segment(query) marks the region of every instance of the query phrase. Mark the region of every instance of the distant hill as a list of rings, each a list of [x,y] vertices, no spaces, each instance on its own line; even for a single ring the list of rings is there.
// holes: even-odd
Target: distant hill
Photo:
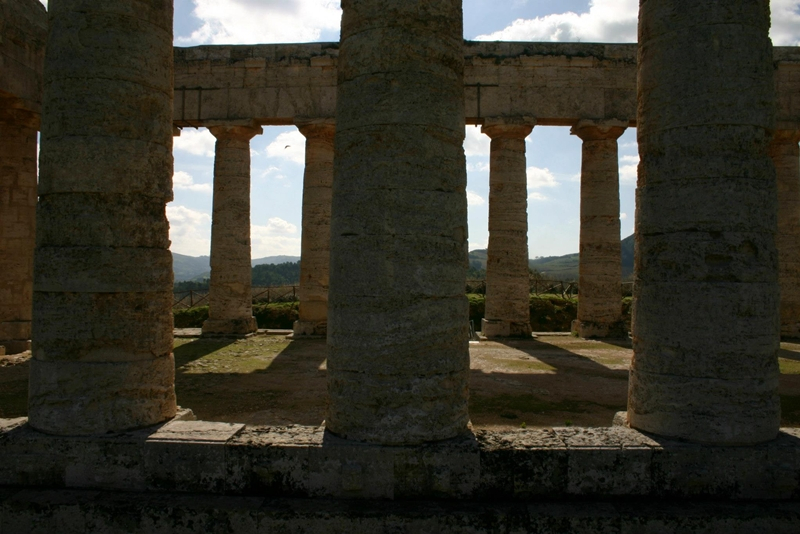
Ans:
[[[175,282],[179,282],[183,281],[192,280],[205,274],[206,278],[210,272],[210,260],[209,256],[205,256],[195,257],[178,254],[173,252],[173,267]]]
[[[210,256],[205,256],[195,257],[179,254],[173,252],[173,269],[175,282],[190,281],[194,280],[199,281],[210,277]],[[251,266],[270,264],[295,263],[301,259],[297,256],[287,256],[281,255],[252,259]]]
[[[529,259],[529,266],[539,272],[546,279],[573,281],[578,281],[579,259],[579,254],[575,253],[562,256],[557,256]],[[633,275],[634,253],[634,234],[621,241],[622,279],[628,279]],[[486,249],[477,249],[469,253],[470,268],[485,269],[487,254]]]

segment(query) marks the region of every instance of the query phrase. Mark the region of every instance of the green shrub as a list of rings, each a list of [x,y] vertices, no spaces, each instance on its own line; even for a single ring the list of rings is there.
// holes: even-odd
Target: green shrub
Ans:
[[[292,329],[294,321],[298,319],[298,302],[276,302],[278,303],[260,304],[253,305],[253,313],[257,321],[259,328],[278,329]]]
[[[284,329],[292,329],[294,321],[298,318],[297,302],[281,303],[257,304],[253,306],[253,312],[259,328]],[[203,323],[208,317],[208,306],[199,306],[192,308],[173,310],[175,328],[201,328]]]
[[[208,317],[208,306],[197,306],[197,307],[173,310],[175,328],[201,328],[203,323]]]

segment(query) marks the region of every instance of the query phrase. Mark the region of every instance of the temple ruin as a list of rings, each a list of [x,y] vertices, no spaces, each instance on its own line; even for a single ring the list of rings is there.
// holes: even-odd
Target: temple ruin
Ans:
[[[341,43],[173,48],[172,3],[166,0],[51,0],[47,13],[37,0],[0,0],[0,159],[0,343],[10,352],[32,348],[28,418],[0,420],[0,532],[526,532],[797,532],[800,523],[800,429],[779,427],[777,352],[781,334],[796,337],[800,323],[799,208],[800,51],[769,42],[769,5],[761,0],[714,3],[641,0],[638,44],[463,42],[461,0],[415,1],[343,0]],[[566,126],[583,141],[581,176],[581,294],[575,334],[589,337],[620,335],[617,137],[636,126],[641,160],[637,189],[635,303],[628,411],[604,428],[534,428],[510,432],[472,431],[469,424],[466,279],[466,174],[463,148],[464,124],[478,124],[491,139],[490,243],[485,331],[494,338],[531,335],[519,292],[528,291],[524,137],[535,127]],[[323,427],[260,427],[194,420],[175,397],[171,302],[172,274],[165,205],[172,197],[172,140],[177,128],[208,127],[216,137],[211,306],[204,333],[246,335],[255,328],[249,301],[249,142],[264,126],[296,124],[307,140],[304,183],[301,303],[295,337],[327,334],[329,414]],[[39,182],[36,190],[36,130],[41,134]]]

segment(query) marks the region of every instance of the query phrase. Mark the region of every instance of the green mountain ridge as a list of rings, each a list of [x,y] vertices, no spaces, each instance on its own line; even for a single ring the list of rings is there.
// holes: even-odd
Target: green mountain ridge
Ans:
[[[174,282],[197,280],[202,280],[210,277],[210,257],[206,256],[194,257],[180,254],[172,252],[173,262]],[[293,256],[279,255],[253,259],[251,262],[252,267],[265,264],[274,265],[286,263],[293,263],[299,261],[301,257]]]
[[[569,255],[544,257],[529,260],[529,266],[541,274],[545,279],[569,281],[577,281],[579,268],[579,253],[567,254]],[[621,252],[622,274],[623,280],[629,279],[633,273],[634,251],[634,234],[621,241]],[[469,259],[471,270],[486,269],[487,253],[486,249],[477,249],[469,252]]]

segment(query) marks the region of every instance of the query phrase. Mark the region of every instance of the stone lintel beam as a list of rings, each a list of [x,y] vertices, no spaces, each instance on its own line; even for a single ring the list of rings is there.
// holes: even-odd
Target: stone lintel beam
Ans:
[[[211,248],[211,275],[209,293],[209,317],[203,324],[203,336],[241,336],[251,334],[257,330],[257,325],[252,313],[250,223],[250,139],[262,133],[261,126],[252,125],[223,125],[213,126],[208,129],[216,138],[215,151]]]
[[[800,338],[800,145],[800,128],[796,129],[779,129],[775,131],[769,149],[776,171],[778,194],[778,231],[776,235],[776,246],[778,251],[779,267],[781,335],[788,338]]]
[[[324,336],[327,332],[327,319],[330,258],[330,228],[331,190],[333,179],[333,167],[335,123],[332,119],[302,119],[297,121],[298,130],[306,137],[305,154],[305,166],[303,182],[301,253],[301,265],[299,295],[299,317],[293,328],[295,338],[306,336]]]
[[[530,285],[528,259],[527,190],[525,139],[531,132],[535,124],[535,119],[504,118],[500,119],[486,119],[481,132],[491,137],[489,213],[489,238],[487,255],[485,315],[481,327],[482,334],[487,337],[531,337],[530,314]]]
[[[571,133],[582,139],[580,226],[579,286],[578,315],[572,326],[572,333],[583,337],[622,337],[625,333],[622,318],[621,291],[621,258],[619,204],[618,139],[627,128],[627,121],[607,121],[581,120],[571,129]]]

